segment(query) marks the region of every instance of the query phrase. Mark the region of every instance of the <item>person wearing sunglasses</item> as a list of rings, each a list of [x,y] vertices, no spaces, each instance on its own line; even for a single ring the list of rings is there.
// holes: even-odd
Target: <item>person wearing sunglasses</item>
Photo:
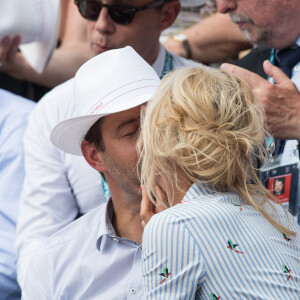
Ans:
[[[16,241],[18,256],[18,281],[22,288],[27,271],[30,267],[30,261],[39,248],[48,237],[72,222],[78,217],[87,213],[104,202],[103,191],[107,192],[106,187],[99,173],[88,166],[82,157],[77,157],[61,151],[53,146],[50,140],[50,134],[53,127],[62,120],[73,117],[75,113],[73,88],[74,78],[55,88],[42,98],[31,115],[24,139],[25,147],[26,175],[21,200]],[[90,46],[94,56],[104,52],[130,45],[148,63],[153,66],[159,77],[163,77],[167,73],[172,70],[185,65],[196,65],[193,61],[186,60],[166,51],[159,42],[160,33],[172,24],[180,10],[180,2],[176,0],[105,0],[101,1],[89,0],[76,0],[79,11],[87,23],[87,34]],[[110,68],[110,64],[106,64],[102,67],[104,73]]]

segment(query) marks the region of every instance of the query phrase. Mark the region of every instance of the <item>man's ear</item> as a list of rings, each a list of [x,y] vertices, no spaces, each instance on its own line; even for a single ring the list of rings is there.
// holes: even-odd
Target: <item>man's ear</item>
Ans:
[[[83,155],[85,159],[91,167],[95,169],[100,172],[105,172],[106,170],[105,164],[103,160],[103,156],[102,152],[97,149],[93,143],[89,143],[88,141],[84,140],[81,144],[81,150]]]
[[[162,31],[171,26],[177,17],[181,9],[181,5],[179,1],[180,0],[174,0],[176,1],[171,1],[166,3],[162,8],[161,12],[160,29]]]

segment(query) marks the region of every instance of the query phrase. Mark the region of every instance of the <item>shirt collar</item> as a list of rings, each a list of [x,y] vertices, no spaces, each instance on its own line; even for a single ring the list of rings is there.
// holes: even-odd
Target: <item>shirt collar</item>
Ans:
[[[205,183],[195,182],[197,183],[192,184],[191,186],[186,193],[182,200],[182,202],[186,202],[190,200],[192,200],[197,197],[206,195],[211,194],[218,193],[217,189],[216,189]]]
[[[160,77],[162,74],[164,66],[164,64],[166,56],[166,51],[164,47],[160,44],[160,47],[158,55],[155,61],[152,65],[152,66],[158,75]]]
[[[111,197],[105,205],[105,209],[103,209],[101,214],[99,216],[99,220],[100,222],[97,237],[96,246],[99,251],[101,251],[102,247],[101,247],[103,240],[103,236],[116,236],[116,234],[112,224],[113,217],[114,215],[114,211],[113,204],[111,199]]]

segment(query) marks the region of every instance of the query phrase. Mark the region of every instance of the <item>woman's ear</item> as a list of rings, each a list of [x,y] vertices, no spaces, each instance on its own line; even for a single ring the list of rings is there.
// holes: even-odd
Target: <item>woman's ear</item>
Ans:
[[[95,169],[100,172],[104,172],[106,171],[106,167],[104,162],[103,159],[103,153],[95,147],[94,143],[89,143],[88,141],[84,140],[81,144],[81,150],[83,155],[85,159],[91,167]]]
[[[171,1],[166,3],[162,8],[161,12],[160,29],[162,31],[171,26],[177,17],[181,9],[181,5],[179,1],[180,0],[174,0],[176,1]]]

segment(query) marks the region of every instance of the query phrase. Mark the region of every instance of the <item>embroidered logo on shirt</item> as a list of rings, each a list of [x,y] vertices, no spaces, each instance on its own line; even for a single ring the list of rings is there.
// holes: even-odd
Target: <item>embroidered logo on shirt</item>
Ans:
[[[289,280],[291,277],[291,270],[286,267],[288,266],[284,265],[281,267],[283,267],[284,273],[289,274],[289,275],[286,281],[290,281]]]
[[[286,241],[290,241],[291,239],[284,233],[283,232],[283,236]]]
[[[232,205],[240,207],[240,212],[242,212],[242,205],[238,204],[236,204],[232,203]]]
[[[167,278],[172,274],[168,272],[168,268],[165,266],[163,269],[163,273],[161,273],[158,275],[165,277],[159,284],[161,284],[165,282]]]
[[[285,233],[282,233],[285,240],[289,242],[293,245],[296,246],[291,240]]]
[[[213,293],[210,294],[210,295],[213,300],[220,300],[220,297],[218,297]]]
[[[239,244],[234,244],[230,238],[228,241],[228,246],[226,247],[233,251],[237,253],[244,254],[244,252],[239,251],[235,249]]]

